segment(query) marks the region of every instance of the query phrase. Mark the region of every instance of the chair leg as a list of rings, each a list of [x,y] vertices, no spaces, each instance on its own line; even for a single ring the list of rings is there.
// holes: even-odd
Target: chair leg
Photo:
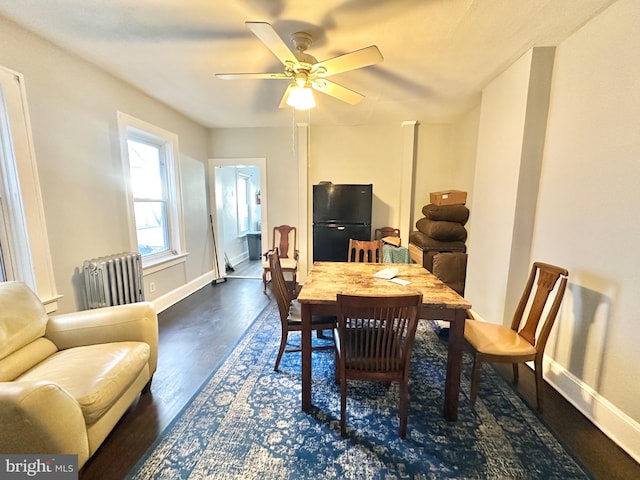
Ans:
[[[513,382],[514,384],[518,384],[519,380],[519,367],[518,363],[514,363],[512,364],[513,372]]]
[[[144,394],[151,392],[151,386],[153,378],[153,375],[148,381],[143,388],[141,392]]]
[[[263,269],[262,279],[263,283],[263,293],[267,294],[266,293],[267,275],[268,271],[267,269]]]
[[[473,406],[476,400],[479,388],[479,384],[481,376],[481,361],[478,360],[477,354],[475,354],[471,380],[470,401]]]
[[[283,328],[282,330],[281,339],[279,350],[275,364],[274,369],[274,371],[278,371],[278,368],[285,349],[288,337],[288,332],[287,330]]]
[[[409,397],[408,384],[408,380],[406,381],[402,381],[400,382],[399,423],[399,437],[403,439],[406,437],[407,427],[408,413]]]
[[[537,403],[537,408],[540,413],[544,412],[543,411],[543,395],[544,385],[542,367],[542,360],[534,360],[535,372],[536,393]]]
[[[340,419],[341,437],[347,437],[346,430],[346,410],[347,388],[347,384],[346,379],[344,375],[340,375],[341,393],[341,415]]]

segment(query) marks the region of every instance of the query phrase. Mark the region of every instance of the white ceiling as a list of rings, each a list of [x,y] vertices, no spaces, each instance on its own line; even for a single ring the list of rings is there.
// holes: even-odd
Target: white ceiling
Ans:
[[[282,66],[270,51],[246,28],[244,21],[268,21],[288,44],[291,33],[305,30],[315,38],[308,52],[321,61],[375,43],[385,57],[383,63],[330,77],[334,81],[367,96],[360,104],[352,106],[319,93],[315,95],[319,106],[311,112],[311,123],[351,125],[416,120],[424,122],[448,122],[477,103],[483,87],[531,47],[556,45],[616,0],[0,0],[0,14],[99,66],[208,127],[279,126],[292,124],[291,110],[278,108],[287,80],[222,80],[214,77],[214,73],[259,72],[282,72]]]

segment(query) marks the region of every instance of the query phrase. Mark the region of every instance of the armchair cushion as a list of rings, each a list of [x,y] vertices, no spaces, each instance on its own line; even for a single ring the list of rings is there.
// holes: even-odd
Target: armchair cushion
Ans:
[[[2,307],[0,311],[0,360],[36,339],[43,336],[47,325],[48,317],[44,307],[33,291],[27,288],[20,282],[4,282],[3,287],[0,291],[0,303]]]
[[[53,381],[77,401],[81,409],[87,425],[94,423],[121,397],[126,389],[134,382],[140,371],[144,369],[149,359],[150,348],[146,343],[136,342],[119,342],[79,347],[59,351],[15,380],[32,382],[45,381]]]
[[[26,371],[56,353],[58,349],[54,343],[43,337],[37,339],[8,356],[0,360],[0,382],[6,382],[14,380]]]

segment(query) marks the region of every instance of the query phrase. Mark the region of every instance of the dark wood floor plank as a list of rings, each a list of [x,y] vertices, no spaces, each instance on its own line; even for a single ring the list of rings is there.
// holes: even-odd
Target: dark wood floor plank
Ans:
[[[188,402],[257,316],[269,302],[270,298],[262,293],[262,281],[255,279],[230,279],[215,286],[206,286],[160,314],[159,319],[160,334],[158,368],[153,379],[151,393],[143,395],[127,412],[96,453],[83,468],[80,475],[81,480],[123,478],[160,434]]]
[[[262,293],[262,281],[254,279],[229,279],[227,282],[203,288],[159,315],[160,339],[158,369],[154,377],[151,394],[143,395],[128,411],[93,457],[80,472],[80,480],[106,479],[110,480],[124,478],[142,455],[187,403],[256,317],[271,300]],[[640,478],[640,466],[627,454],[600,431],[550,386],[545,384],[545,410],[543,420],[572,452],[599,479],[623,479]],[[533,373],[523,366],[517,390],[531,405],[535,405],[535,389]],[[511,378],[511,365],[501,365],[497,370],[507,378]]]

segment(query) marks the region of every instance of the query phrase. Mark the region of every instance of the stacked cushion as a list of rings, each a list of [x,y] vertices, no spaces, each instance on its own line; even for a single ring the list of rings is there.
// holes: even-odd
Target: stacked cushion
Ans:
[[[425,250],[459,251],[466,252],[465,242],[467,238],[467,231],[464,226],[469,218],[469,209],[464,205],[439,205],[429,204],[422,207],[422,212],[425,216],[416,222],[417,231],[410,233],[410,242]]]
[[[428,204],[423,207],[422,212],[425,217],[434,221],[445,221],[454,222],[464,226],[469,218],[469,209],[464,205],[446,205],[440,206],[432,204]]]
[[[411,232],[409,242],[422,250],[423,258],[423,266],[432,272],[448,285],[463,296],[466,273],[466,247],[467,231],[465,227],[469,217],[469,209],[463,204],[443,205],[427,204],[422,209],[423,217],[416,222],[416,231]]]
[[[458,223],[449,221],[436,221],[425,217],[419,220],[416,224],[418,230],[434,240],[445,241],[447,242],[452,241],[465,241],[467,237],[467,232],[464,226]]]

